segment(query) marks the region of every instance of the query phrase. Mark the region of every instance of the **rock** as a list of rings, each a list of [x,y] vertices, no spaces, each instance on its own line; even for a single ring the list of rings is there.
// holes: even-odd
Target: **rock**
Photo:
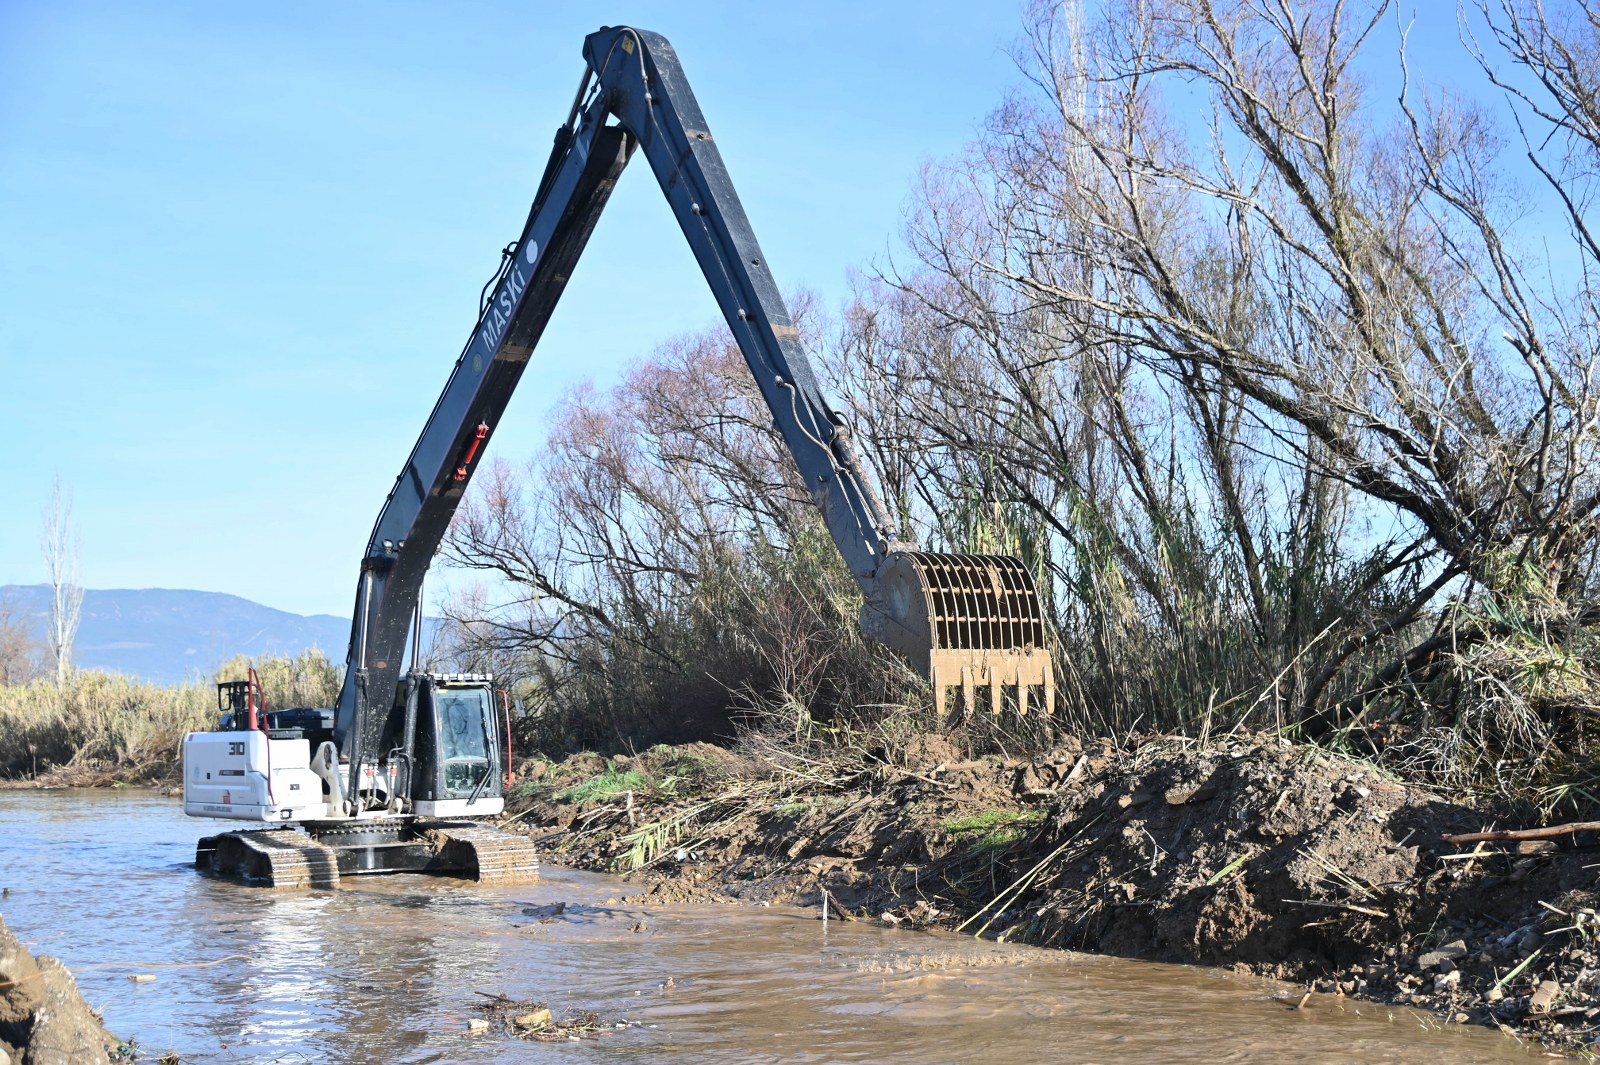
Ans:
[[[0,1031],[25,1032],[28,1045],[15,1047],[18,1059],[31,1064],[109,1065],[108,1047],[120,1042],[110,1035],[84,1000],[70,972],[57,959],[43,955],[36,958],[11,934],[0,918]]]
[[[1217,791],[1215,787],[1203,786],[1199,784],[1185,784],[1168,788],[1164,795],[1165,802],[1171,806],[1184,805],[1190,802],[1204,801],[1215,796]]]
[[[547,1027],[552,1021],[552,1014],[549,1008],[542,1008],[516,1016],[511,1020],[514,1025],[525,1028],[540,1028]]]
[[[1434,980],[1434,993],[1442,993],[1453,990],[1460,985],[1461,973],[1453,969],[1436,976]]]
[[[0,1047],[0,1065],[12,1065],[13,1060],[11,1055],[4,1047]]]
[[[489,1021],[482,1019],[476,1018],[470,1019],[467,1023],[467,1029],[470,1034],[480,1034],[487,1031],[490,1026]]]
[[[1442,963],[1451,962],[1468,954],[1468,949],[1464,941],[1456,940],[1439,948],[1424,953],[1418,956],[1416,964],[1419,971],[1425,972],[1432,969],[1441,968]]]
[[[1551,980],[1541,982],[1530,997],[1527,1013],[1536,1015],[1548,1013],[1562,990],[1560,984]]]

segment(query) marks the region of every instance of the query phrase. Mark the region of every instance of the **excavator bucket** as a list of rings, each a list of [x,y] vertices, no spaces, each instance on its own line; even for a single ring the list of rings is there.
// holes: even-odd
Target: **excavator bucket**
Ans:
[[[995,715],[1002,712],[1005,689],[1014,689],[1016,713],[1024,715],[1031,711],[1030,691],[1037,691],[1038,705],[1046,715],[1054,713],[1053,663],[1044,640],[1043,612],[1033,579],[1019,560],[1010,556],[899,551],[889,554],[878,571],[877,590],[862,618],[865,629],[908,659],[931,683],[939,720],[946,719],[949,689],[960,688],[963,712],[974,715],[981,705]]]

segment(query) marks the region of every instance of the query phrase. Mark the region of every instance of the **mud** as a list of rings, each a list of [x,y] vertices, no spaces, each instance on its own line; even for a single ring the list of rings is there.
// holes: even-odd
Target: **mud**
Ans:
[[[843,758],[745,757],[699,744],[610,761],[591,755],[524,767],[522,828],[540,840],[546,861],[621,872],[658,901],[803,902],[826,910],[829,919],[878,921],[910,930],[942,926],[994,938],[1143,959],[1224,966],[1293,981],[1316,991],[1432,1010],[1445,1022],[1500,1026],[1558,1049],[1585,1050],[1600,1037],[1600,909],[1592,858],[1579,849],[1508,844],[1450,845],[1442,835],[1519,825],[1386,776],[1370,764],[1260,736],[1204,747],[1187,740],[1153,738],[1136,746],[1072,743],[1037,759],[968,758],[934,735],[888,750],[861,750]]]
[[[42,955],[35,958],[0,921],[0,1065],[107,1065],[123,1044],[103,1028],[100,1018],[85,1002],[72,975],[56,958]]]

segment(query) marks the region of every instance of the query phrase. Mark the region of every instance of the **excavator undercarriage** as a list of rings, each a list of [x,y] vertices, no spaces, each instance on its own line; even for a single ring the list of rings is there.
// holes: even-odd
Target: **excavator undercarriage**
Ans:
[[[394,819],[374,822],[340,822],[227,833],[200,839],[196,851],[195,867],[204,873],[252,886],[286,889],[330,889],[338,887],[341,877],[402,872],[450,876],[486,884],[519,883],[538,878],[539,864],[532,844],[527,837],[469,822]]]

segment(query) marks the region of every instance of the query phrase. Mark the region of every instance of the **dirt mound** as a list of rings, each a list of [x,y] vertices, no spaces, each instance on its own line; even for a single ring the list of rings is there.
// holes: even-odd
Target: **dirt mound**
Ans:
[[[34,957],[0,921],[0,1062],[15,1062],[19,1065],[97,1065],[111,1062],[111,1049],[119,1046],[121,1042],[105,1030],[99,1017],[85,1003],[71,974],[57,959],[47,956]]]
[[[1126,956],[1233,966],[1304,982],[1316,989],[1438,1009],[1453,1020],[1514,1026],[1559,1044],[1586,1043],[1600,1018],[1596,875],[1582,852],[1552,844],[1453,846],[1443,835],[1475,832],[1492,819],[1485,812],[1385,778],[1370,765],[1275,741],[1256,741],[1216,751],[1158,745],[1112,764],[1089,784],[1060,796],[1036,848],[1053,856],[1028,893],[1026,939]]]
[[[1600,1035],[1600,900],[1582,852],[1546,844],[1454,846],[1440,837],[1487,827],[1490,814],[1392,779],[1370,764],[1266,736],[1203,747],[1186,740],[1152,738],[1140,745],[1072,744],[1032,759],[968,758],[939,738],[828,759],[810,756],[754,767],[701,750],[659,748],[636,758],[547,767],[544,794],[532,796],[528,823],[550,860],[626,873],[658,900],[796,901],[829,906],[833,916],[877,920],[907,928],[952,927],[1017,941],[1158,960],[1230,966],[1301,982],[1308,988],[1436,1009],[1451,1020],[1505,1025],[1568,1046]],[[691,763],[716,767],[698,777],[683,770]]]
[[[1113,763],[1081,788],[1068,789],[1052,803],[1049,826],[1037,845],[1059,853],[1037,879],[1032,936],[1045,941],[1133,956],[1249,966],[1293,978],[1322,974],[1390,943],[1420,905],[1448,905],[1452,893],[1431,891],[1442,852],[1453,850],[1439,837],[1478,826],[1483,814],[1385,779],[1368,766],[1270,740],[1203,752],[1159,743]]]

